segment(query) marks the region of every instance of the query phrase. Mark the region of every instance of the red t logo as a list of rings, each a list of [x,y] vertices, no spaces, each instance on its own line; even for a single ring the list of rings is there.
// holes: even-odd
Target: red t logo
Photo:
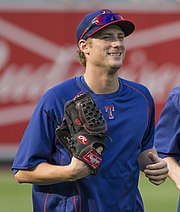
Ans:
[[[114,106],[105,106],[105,110],[108,114],[108,118],[110,119],[114,119],[113,113],[112,113],[114,110]]]

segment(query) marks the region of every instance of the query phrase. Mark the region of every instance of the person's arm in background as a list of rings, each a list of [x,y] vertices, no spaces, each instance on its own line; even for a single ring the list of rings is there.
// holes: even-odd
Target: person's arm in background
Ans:
[[[180,159],[180,127],[180,86],[173,88],[169,95],[166,101],[166,103],[160,115],[160,118],[156,127],[155,136],[155,148],[156,148],[159,155],[163,160],[167,162],[169,170],[168,176],[171,179],[175,182],[177,189],[180,190],[180,164],[177,163]]]
[[[166,161],[168,165],[169,171],[168,175],[175,183],[178,190],[180,190],[180,167],[178,163],[174,158],[170,157],[166,157],[165,159],[164,157],[164,161]]]

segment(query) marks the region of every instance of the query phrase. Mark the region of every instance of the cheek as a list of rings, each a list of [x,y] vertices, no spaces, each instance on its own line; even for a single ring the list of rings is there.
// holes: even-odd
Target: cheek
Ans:
[[[126,50],[124,50],[123,55],[122,59],[123,58],[124,59],[126,54]]]
[[[124,59],[126,54],[126,49],[124,43],[123,43],[121,47],[122,49],[122,59]]]
[[[105,51],[105,49],[104,51],[101,47],[101,49],[97,47],[98,48],[93,48],[93,50],[91,50],[91,56],[95,58],[98,54],[99,57],[100,55],[103,56],[103,55]]]

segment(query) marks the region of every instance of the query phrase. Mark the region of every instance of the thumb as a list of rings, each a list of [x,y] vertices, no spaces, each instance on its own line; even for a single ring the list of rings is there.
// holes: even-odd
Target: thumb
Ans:
[[[103,151],[103,147],[101,146],[100,146],[95,150],[101,155]]]
[[[155,163],[159,162],[159,157],[155,154],[151,152],[148,153],[148,158],[153,162],[151,163]]]

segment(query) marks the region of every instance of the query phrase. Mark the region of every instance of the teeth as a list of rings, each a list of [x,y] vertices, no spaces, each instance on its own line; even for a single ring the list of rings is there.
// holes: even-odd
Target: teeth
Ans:
[[[122,54],[120,53],[110,53],[111,56],[120,56]]]

